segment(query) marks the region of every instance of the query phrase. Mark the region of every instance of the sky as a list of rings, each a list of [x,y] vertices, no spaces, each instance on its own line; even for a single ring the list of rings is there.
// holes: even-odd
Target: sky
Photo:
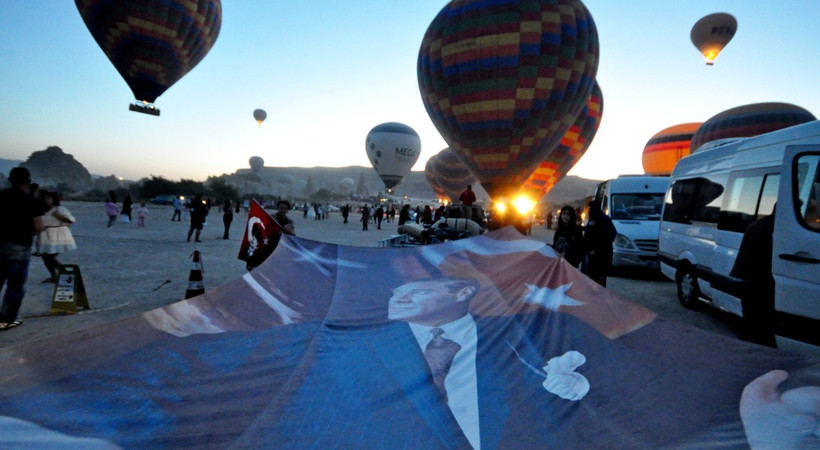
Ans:
[[[416,69],[419,47],[427,27],[446,2],[429,0],[222,0],[223,22],[216,44],[198,65],[157,99],[158,117],[128,111],[134,95],[91,36],[71,0],[0,0],[0,158],[26,160],[33,152],[57,145],[83,164],[92,174],[113,175],[134,180],[149,176],[199,180],[248,168],[250,156],[262,156],[267,167],[370,166],[364,145],[368,131],[384,122],[402,122],[417,131],[422,141],[421,155],[413,170],[423,171],[426,161],[447,146],[426,113],[419,92]],[[603,121],[588,151],[568,174],[595,180],[643,172],[641,157],[646,142],[663,128],[685,122],[702,122],[729,108],[757,102],[788,102],[820,115],[820,26],[820,2],[813,0],[585,0],[600,34],[600,59],[597,76],[604,98]],[[707,66],[689,39],[690,28],[700,17],[716,12],[728,12],[737,18],[739,30],[712,66]],[[251,116],[256,108],[267,110],[267,120],[259,127]]]

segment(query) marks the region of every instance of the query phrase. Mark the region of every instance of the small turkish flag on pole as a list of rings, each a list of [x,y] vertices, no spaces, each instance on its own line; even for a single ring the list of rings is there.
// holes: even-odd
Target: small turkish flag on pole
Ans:
[[[282,227],[263,208],[257,201],[252,200],[240,250],[237,258],[246,262],[248,271],[259,265],[272,253],[278,243],[282,233]]]

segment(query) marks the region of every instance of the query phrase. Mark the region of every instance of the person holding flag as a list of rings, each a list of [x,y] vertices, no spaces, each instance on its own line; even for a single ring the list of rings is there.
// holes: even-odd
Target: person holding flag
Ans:
[[[238,255],[238,259],[245,261],[247,269],[251,270],[262,263],[273,251],[278,243],[282,233],[295,235],[295,227],[293,221],[286,215],[290,208],[290,203],[286,200],[280,200],[277,204],[278,208],[275,219],[268,214],[259,203],[253,200],[251,204],[241,247]]]

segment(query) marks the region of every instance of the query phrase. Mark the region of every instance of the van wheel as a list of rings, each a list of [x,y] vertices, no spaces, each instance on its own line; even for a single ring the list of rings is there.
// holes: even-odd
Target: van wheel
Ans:
[[[687,267],[683,267],[678,270],[676,277],[678,300],[683,307],[692,310],[698,310],[702,305],[699,299],[700,295],[700,291],[698,285],[697,278],[689,271]]]

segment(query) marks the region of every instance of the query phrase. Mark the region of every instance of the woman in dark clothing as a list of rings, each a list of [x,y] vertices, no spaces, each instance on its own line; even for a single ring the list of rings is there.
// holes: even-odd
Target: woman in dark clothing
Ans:
[[[583,236],[581,228],[577,222],[575,211],[571,206],[564,206],[559,215],[557,228],[554,234],[553,245],[554,250],[565,258],[573,267],[578,267],[583,258],[584,253],[583,248]]]
[[[223,239],[229,239],[229,231],[233,218],[233,211],[231,201],[227,198],[224,203],[223,210],[223,220],[224,230]]]
[[[616,237],[617,232],[610,218],[604,214],[598,202],[591,202],[589,205],[589,219],[584,230],[584,245],[586,252],[586,268],[585,273],[592,279],[601,285],[606,287],[606,276],[611,266],[613,251],[613,243]]]
[[[408,204],[403,206],[399,214],[398,226],[404,225],[407,222],[411,221],[410,210],[410,205]]]

